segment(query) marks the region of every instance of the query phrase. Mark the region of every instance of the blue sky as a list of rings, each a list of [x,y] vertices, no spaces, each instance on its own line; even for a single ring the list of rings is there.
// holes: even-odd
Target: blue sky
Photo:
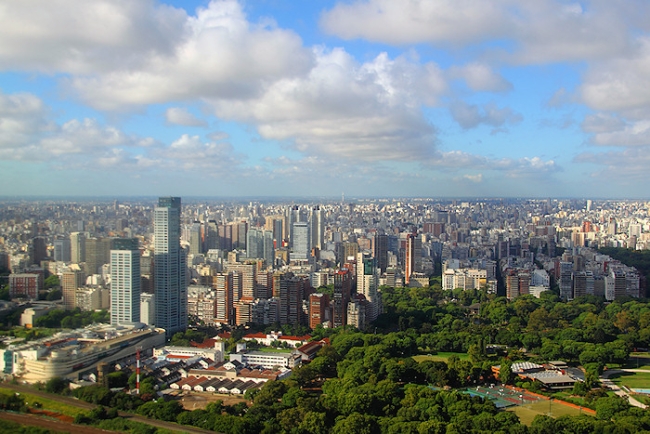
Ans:
[[[558,0],[514,1],[431,0],[195,1],[21,0],[0,6],[0,184],[0,195],[62,195],[107,196],[149,195],[216,196],[388,196],[648,198],[650,151],[650,40],[649,3],[644,0],[570,2]]]

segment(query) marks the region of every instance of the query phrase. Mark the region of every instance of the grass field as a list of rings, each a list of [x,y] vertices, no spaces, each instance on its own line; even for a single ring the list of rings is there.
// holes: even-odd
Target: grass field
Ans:
[[[466,360],[470,357],[465,353],[443,352],[434,354],[426,355],[421,355],[413,356],[413,358],[416,362],[420,363],[426,360],[441,361],[446,362],[449,357],[453,355],[458,356],[460,360]]]
[[[32,407],[36,401],[42,405],[41,410],[46,410],[74,417],[78,414],[84,412],[85,410],[72,406],[67,405],[54,399],[48,399],[26,393],[21,393],[21,395],[25,400],[28,407]],[[9,389],[0,388],[0,393],[7,395],[13,395],[15,392]]]
[[[650,389],[650,371],[646,372],[623,372],[616,374],[610,376],[609,378],[616,384],[620,386],[626,386],[630,388],[643,388]]]
[[[650,370],[650,354],[646,353],[636,353],[632,352],[630,356],[628,363],[623,368],[630,369],[641,369]]]
[[[520,419],[521,423],[530,426],[535,416],[540,415],[550,415],[555,418],[565,415],[576,416],[582,413],[580,410],[564,405],[555,402],[551,402],[546,400],[543,400],[521,406],[510,407],[507,411],[513,411]]]

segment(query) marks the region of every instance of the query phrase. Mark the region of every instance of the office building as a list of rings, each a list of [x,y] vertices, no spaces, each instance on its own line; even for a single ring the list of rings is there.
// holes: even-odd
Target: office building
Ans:
[[[61,262],[71,262],[71,246],[70,239],[65,238],[63,239],[58,239],[54,240],[53,245],[54,250],[53,251],[54,260]]]
[[[77,264],[72,264],[67,271],[62,272],[61,282],[63,303],[65,310],[73,310],[76,306],[76,291],[83,286],[84,279],[85,275]]]
[[[85,242],[86,240],[85,234],[82,232],[74,232],[70,234],[71,260],[71,262],[79,264],[80,263],[85,262],[86,258]]]
[[[154,283],[156,326],[165,329],[167,339],[177,332],[182,332],[186,330],[188,321],[187,310],[187,296],[186,263],[185,253],[180,244],[181,197],[161,197],[157,206],[154,210]]]
[[[110,295],[111,299],[111,325],[115,326],[140,322],[141,284],[140,259],[140,254],[137,238],[129,238],[125,239],[115,239],[113,243],[114,247],[110,252],[111,280],[111,291]]]
[[[291,261],[308,261],[311,255],[311,246],[310,227],[307,222],[294,222],[292,226],[293,237],[292,244],[293,248],[290,257]]]

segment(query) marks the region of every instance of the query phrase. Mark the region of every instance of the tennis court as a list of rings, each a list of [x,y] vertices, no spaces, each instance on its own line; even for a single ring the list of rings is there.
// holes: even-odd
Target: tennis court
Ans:
[[[515,391],[502,386],[495,385],[493,386],[479,386],[466,389],[465,393],[474,396],[479,396],[483,398],[488,399],[495,403],[497,408],[505,408],[517,405],[523,405],[538,401],[538,397],[522,392]]]

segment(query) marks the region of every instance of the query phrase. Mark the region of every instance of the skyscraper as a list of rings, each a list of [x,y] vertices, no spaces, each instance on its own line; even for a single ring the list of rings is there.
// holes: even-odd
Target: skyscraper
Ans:
[[[320,206],[315,206],[312,211],[311,218],[311,247],[314,248],[322,249],[323,247],[324,228],[323,213]]]
[[[306,222],[295,222],[292,226],[293,235],[292,246],[291,260],[308,260],[310,256],[311,245],[310,244],[311,239],[310,234],[310,225]]]
[[[71,256],[71,262],[79,264],[86,261],[86,253],[85,244],[86,238],[84,233],[80,232],[74,232],[70,234]]]
[[[119,239],[114,240],[114,247],[110,252],[111,278],[111,324],[116,325],[140,322],[140,306],[141,284],[140,261],[140,252],[138,248],[138,240],[135,238]]]
[[[371,257],[369,252],[362,252],[357,254],[357,293],[363,294],[368,302],[366,310],[366,314],[368,322],[376,320],[381,311],[381,299],[378,291],[379,283],[379,271],[376,265],[376,259]]]
[[[177,332],[186,330],[188,321],[187,312],[187,291],[185,253],[180,244],[181,197],[160,197],[158,206],[154,210],[154,285],[156,312],[156,326],[164,328],[168,339]]]

